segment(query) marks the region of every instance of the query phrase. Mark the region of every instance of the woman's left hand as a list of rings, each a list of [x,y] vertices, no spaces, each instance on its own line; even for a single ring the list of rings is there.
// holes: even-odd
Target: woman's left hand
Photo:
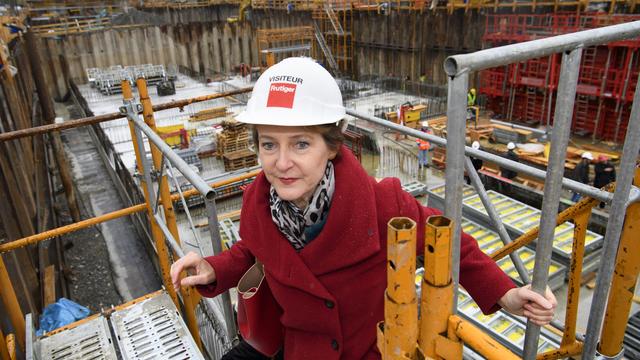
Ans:
[[[535,324],[542,326],[550,323],[553,318],[557,303],[556,299],[553,293],[547,288],[544,297],[532,290],[530,284],[522,287],[510,289],[499,301],[499,304],[507,311],[513,314],[527,317],[531,321]]]

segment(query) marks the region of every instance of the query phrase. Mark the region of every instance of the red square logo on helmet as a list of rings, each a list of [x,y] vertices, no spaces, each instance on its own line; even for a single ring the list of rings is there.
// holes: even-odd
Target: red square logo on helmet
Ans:
[[[271,83],[269,90],[269,95],[267,101],[267,107],[273,107],[292,108],[297,85],[293,84],[285,83]]]

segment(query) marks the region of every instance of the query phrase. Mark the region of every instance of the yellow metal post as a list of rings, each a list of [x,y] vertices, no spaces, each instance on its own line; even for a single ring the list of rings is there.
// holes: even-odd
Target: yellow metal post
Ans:
[[[161,230],[157,224],[154,217],[154,211],[149,200],[150,195],[142,175],[140,180],[147,207],[147,212],[151,229],[152,238],[153,238],[158,256],[162,278],[166,289],[173,301],[178,309],[180,305],[170,277],[170,271],[169,256],[164,237]],[[136,160],[138,173],[143,175],[142,161],[144,154],[140,154],[137,139],[134,130],[134,126],[131,122],[129,123]],[[133,99],[131,84],[126,80],[122,80],[122,87],[124,101]]]
[[[425,245],[424,258],[425,270],[421,288],[421,308],[420,331],[418,341],[420,348],[426,357],[437,359],[446,356],[437,350],[439,343],[443,342],[448,344],[447,348],[462,356],[462,344],[455,341],[449,341],[446,337],[449,316],[453,307],[453,284],[451,280],[451,246],[452,224],[451,220],[443,216],[432,216],[427,219],[425,226]]]
[[[388,360],[414,359],[416,354],[417,336],[418,331],[417,322],[417,303],[415,287],[416,233],[416,224],[412,219],[399,217],[390,220],[388,224],[387,247],[388,260],[387,273],[387,289],[385,296],[384,343],[382,351],[383,359]]]
[[[5,310],[8,314],[14,329],[18,336],[17,338],[21,349],[25,349],[25,323],[23,314],[21,309],[7,270],[1,255],[0,256],[0,296],[3,302]],[[4,339],[0,339],[4,342]]]
[[[601,354],[612,357],[618,354],[621,350],[627,322],[637,283],[640,270],[640,242],[637,234],[640,227],[640,203],[635,202],[627,208],[624,225],[617,254],[615,271],[609,295],[600,344],[598,349]],[[640,168],[636,168],[634,180],[634,186],[640,186]]]
[[[456,315],[452,315],[449,319],[450,324],[449,325],[460,339],[466,344],[488,360],[516,360],[520,358],[495,340],[489,335],[463,319]]]
[[[167,177],[163,172],[158,180],[158,184],[160,191],[160,197],[158,200],[162,205],[167,226],[177,243],[180,244],[180,239],[174,210],[168,183]],[[192,335],[199,348],[202,348],[197,321],[195,314],[195,304],[191,301],[193,287],[187,287],[181,290],[183,295],[186,321]],[[146,80],[142,78],[138,78],[136,82],[143,110],[144,121],[152,130],[156,131],[156,126],[151,101],[148,95]],[[162,154],[156,146],[150,143],[151,152],[155,170],[162,172]],[[171,282],[166,287],[172,287]]]
[[[574,237],[572,247],[572,254],[570,268],[571,270],[569,276],[567,301],[565,319],[565,328],[562,340],[561,345],[566,346],[570,345],[576,342],[575,332],[576,328],[577,315],[581,282],[581,277],[584,254],[585,241],[586,233],[591,211],[583,211],[574,218],[575,227],[574,228]]]
[[[564,359],[579,355],[582,351],[583,347],[583,342],[576,341],[571,344],[566,346],[562,345],[560,348],[536,355],[536,360],[551,360]]]

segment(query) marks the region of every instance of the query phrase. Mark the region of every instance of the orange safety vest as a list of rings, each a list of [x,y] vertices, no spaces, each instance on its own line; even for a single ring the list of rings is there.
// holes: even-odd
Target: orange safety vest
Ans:
[[[430,142],[427,141],[422,139],[416,139],[416,143],[418,144],[419,150],[429,150],[431,145]]]

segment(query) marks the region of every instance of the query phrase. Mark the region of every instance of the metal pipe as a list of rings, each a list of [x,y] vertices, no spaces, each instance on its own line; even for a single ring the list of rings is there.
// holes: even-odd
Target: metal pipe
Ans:
[[[567,148],[570,135],[571,122],[582,53],[582,47],[563,53],[554,119],[554,130],[552,135],[551,148],[548,166],[548,176],[545,181],[539,237],[536,246],[535,264],[531,289],[536,292],[544,295],[547,285],[548,271],[550,264],[559,203]],[[534,360],[537,352],[540,327],[528,320],[525,336],[523,358],[527,360]]]
[[[8,252],[19,248],[62,235],[99,224],[108,221],[136,213],[145,210],[147,204],[140,204],[105,214],[53,229],[6,243],[0,245],[0,253]]]
[[[215,188],[230,184],[236,182],[254,177],[255,177],[263,170],[259,169],[244,174],[226,179],[220,180],[210,184],[211,187]],[[188,198],[199,193],[197,189],[191,189],[184,192],[183,195],[186,198]],[[178,200],[178,194],[172,195],[172,200]]]
[[[547,135],[548,131],[538,129],[507,122],[500,121],[498,120],[490,119],[490,122],[496,124],[505,126],[510,127],[516,129],[520,129],[529,131],[538,134],[543,135]]]
[[[7,312],[14,330],[18,335],[18,341],[21,349],[25,349],[25,320],[7,270],[4,261],[0,255],[0,297],[4,305],[5,311]]]
[[[173,236],[173,235],[164,222],[164,219],[158,214],[154,214],[155,221],[162,232],[163,233],[168,244],[178,257],[181,258],[185,256],[184,252],[177,240]]]
[[[462,210],[462,190],[463,186],[466,120],[466,100],[468,88],[469,72],[463,72],[449,79],[447,106],[447,162],[445,172],[445,204],[444,215],[453,221],[452,262],[452,274],[454,293],[458,293],[460,256],[460,245]],[[457,313],[457,295],[453,300],[452,313]]]
[[[452,224],[450,220],[442,216],[430,216],[427,220],[425,226],[424,274],[421,287],[420,328],[418,342],[420,348],[426,357],[437,359],[436,342],[439,336],[446,333],[448,326],[448,320],[451,313],[454,295],[451,277],[451,246]],[[462,343],[459,343],[459,349],[462,353]]]
[[[31,136],[48,133],[54,131],[60,131],[73,128],[101,123],[108,121],[120,119],[126,116],[120,112],[112,113],[66,121],[59,124],[50,124],[41,126],[18,130],[10,132],[0,133],[0,142]],[[207,95],[188,99],[171,101],[167,103],[159,104],[153,106],[153,111],[159,111],[174,108],[181,108],[195,103],[251,92],[253,88],[242,88],[240,89]]]
[[[185,177],[203,196],[206,199],[215,198],[215,193],[207,183],[197,174],[191,169],[189,165],[166,144],[163,139],[159,136],[146,124],[142,120],[134,118],[130,118],[138,128],[147,135],[147,137],[160,151]]]
[[[147,214],[153,240],[155,245],[160,271],[160,275],[167,292],[176,306],[177,309],[181,306],[175,290],[172,285],[170,273],[169,253],[165,243],[162,232],[154,218],[154,207],[151,201],[153,194],[150,177],[146,177],[145,184],[141,184],[143,189],[143,193],[147,210]],[[127,79],[121,82],[125,107],[125,112],[129,120],[129,126],[136,158],[138,172],[143,175],[143,179],[145,179],[145,174],[150,174],[151,169],[147,167],[146,154],[144,150],[144,146],[139,146],[144,143],[142,136],[132,120],[138,117],[137,112],[133,108],[131,85]]]
[[[0,254],[8,252],[28,245],[33,244],[95,225],[108,221],[146,210],[146,204],[139,204],[112,212],[53,229],[12,241],[0,245]],[[210,186],[214,188],[255,176],[256,171],[251,173],[213,183]],[[188,191],[183,194],[185,199],[197,194],[195,189],[192,191]],[[179,199],[179,194],[175,194],[170,197],[172,201]]]
[[[579,342],[575,342],[568,345],[562,345],[557,349],[552,350],[538,355],[536,360],[551,360],[564,359],[579,355],[581,352],[583,347],[583,343]]]
[[[521,358],[519,357],[499,343],[489,335],[475,326],[456,315],[449,316],[449,327],[455,331],[455,334],[474,350],[487,359],[504,360],[516,360]]]
[[[591,211],[585,211],[574,217],[574,233],[572,247],[572,254],[569,268],[570,270],[567,288],[567,296],[565,318],[564,325],[565,323],[561,345],[569,345],[576,342],[576,329],[577,315],[580,297],[581,280],[585,248],[585,243],[586,233]]]
[[[151,171],[146,169],[152,169],[152,165],[148,163],[151,161],[147,156],[144,144],[144,140],[140,129],[134,125],[130,123],[130,131],[132,135],[132,142],[136,153],[136,159],[139,165],[137,166],[139,175],[141,176],[141,186],[145,189],[152,213],[155,213],[158,205],[158,198],[153,188],[151,176]],[[134,109],[135,105],[132,100],[124,100],[125,107],[129,116],[137,118],[139,116]]]
[[[519,237],[512,243],[497,250],[490,255],[490,256],[495,262],[508,254],[522,247],[527,245],[537,238],[539,233],[539,227],[535,227]],[[586,210],[590,211],[599,201],[592,198],[584,197],[577,203],[561,212],[556,219],[556,226],[573,219],[581,212]],[[613,184],[611,184],[604,188],[613,188]]]
[[[448,76],[455,76],[464,72],[477,71],[508,64],[546,56],[556,53],[570,51],[578,47],[586,47],[634,37],[640,35],[640,21],[636,21],[593,29],[541,39],[514,44],[478,51],[473,53],[450,56],[445,60],[444,69]]]
[[[180,244],[180,240],[178,228],[166,174],[163,174],[163,167],[164,159],[157,146],[151,146],[152,157],[155,169],[160,172],[158,178],[158,191],[159,197],[158,201],[162,204],[166,224],[177,243]],[[192,296],[192,288],[190,287],[182,290],[183,295],[186,323],[191,333],[198,348],[202,349],[202,343],[193,305]],[[156,129],[155,121],[151,101],[148,94],[146,80],[139,77],[136,81],[143,111],[143,115],[145,122],[155,133]],[[210,189],[208,184],[206,188]],[[145,171],[145,174],[149,172]]]
[[[486,152],[481,150],[477,150],[470,147],[464,147],[465,155],[470,156],[494,163],[502,167],[513,170],[540,180],[545,180],[547,176],[547,172],[522,163],[512,161],[497,155]],[[390,122],[390,121],[376,117],[350,109],[346,109],[347,114],[362,119],[417,138],[423,139],[442,147],[447,146],[447,140],[443,138]],[[563,178],[562,183],[563,187],[589,197],[608,203],[612,202],[613,194],[568,178]]]
[[[492,224],[498,233],[504,245],[508,245],[512,241],[504,226],[499,214],[491,202],[481,181],[478,174],[469,157],[465,157],[465,167],[472,184],[480,198],[486,210]],[[509,255],[521,279],[524,284],[530,284],[530,279],[527,270],[518,255],[516,251],[509,253]]]
[[[603,355],[613,357],[621,351],[627,322],[635,293],[635,289],[640,271],[640,241],[637,241],[637,234],[634,228],[640,221],[640,203],[633,203],[627,209],[618,252],[614,274],[602,331],[603,336],[598,350]],[[636,186],[640,186],[640,168],[636,168],[634,182]]]
[[[639,77],[636,87],[624,145],[620,165],[620,171],[611,207],[610,216],[605,235],[604,247],[597,279],[597,285],[594,295],[588,322],[587,335],[583,355],[588,359],[595,355],[597,341],[600,334],[604,309],[612,278],[615,263],[614,259],[617,251],[626,211],[627,200],[629,196],[634,175],[637,155],[640,150],[640,79]]]
[[[217,211],[215,203],[215,196],[205,198],[205,205],[207,210],[208,222],[213,250],[215,255],[222,253],[222,244],[220,236]],[[227,332],[230,339],[237,333],[236,328],[236,324],[234,318],[234,314],[229,291],[224,292],[226,293],[221,294],[221,298],[223,311],[223,315],[227,329]]]
[[[400,217],[390,219],[387,225],[387,288],[385,292],[384,309],[384,347],[380,349],[384,359],[392,360],[413,359],[415,356],[418,337],[417,312],[415,284],[416,234],[417,228],[416,224],[412,219]]]

